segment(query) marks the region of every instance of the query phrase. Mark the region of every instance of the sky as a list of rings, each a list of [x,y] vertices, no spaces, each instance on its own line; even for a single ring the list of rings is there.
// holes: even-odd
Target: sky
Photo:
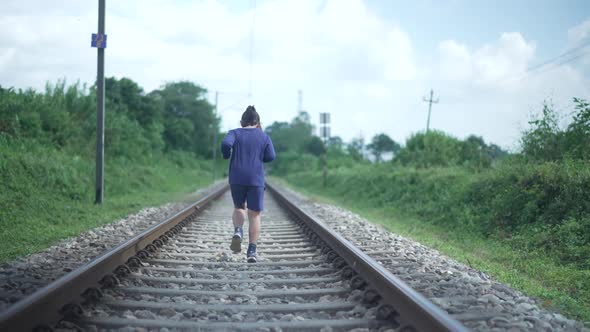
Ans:
[[[361,136],[368,142],[375,134],[384,133],[402,144],[410,134],[425,130],[429,104],[422,100],[433,90],[438,103],[432,105],[431,127],[461,138],[474,134],[510,150],[518,150],[519,139],[532,115],[539,111],[544,101],[552,103],[566,123],[573,110],[572,97],[590,98],[590,0],[520,0],[516,1],[436,0],[397,1],[392,0],[143,0],[106,1],[106,32],[108,36],[105,70],[107,76],[132,78],[148,92],[172,81],[189,80],[206,88],[211,102],[219,95],[218,112],[222,118],[222,130],[238,127],[241,114],[248,104],[256,105],[264,127],[275,121],[291,121],[298,113],[298,91],[302,90],[302,108],[310,114],[313,123],[317,126],[320,112],[331,112],[331,133],[348,141]],[[96,49],[90,48],[90,36],[97,31],[98,1],[60,0],[1,0],[0,5],[0,86],[7,87],[43,89],[46,83],[64,79],[71,83],[78,81],[92,86],[96,78]]]

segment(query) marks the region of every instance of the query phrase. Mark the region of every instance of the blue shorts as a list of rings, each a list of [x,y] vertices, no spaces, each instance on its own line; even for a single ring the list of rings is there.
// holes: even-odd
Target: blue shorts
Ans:
[[[247,209],[254,211],[263,211],[264,195],[265,187],[255,186],[248,186],[231,184],[230,186],[232,198],[234,203],[234,207],[238,209],[242,209],[246,208],[243,204],[247,203]]]

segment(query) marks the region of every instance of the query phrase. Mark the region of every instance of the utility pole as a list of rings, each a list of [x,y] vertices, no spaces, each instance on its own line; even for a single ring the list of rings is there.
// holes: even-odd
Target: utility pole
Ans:
[[[303,95],[302,90],[298,90],[298,113],[302,112],[303,111],[302,102]]]
[[[429,103],[429,107],[428,114],[426,131],[427,133],[429,132],[430,120],[431,113],[432,103],[438,103],[439,101],[439,99],[433,100],[433,91],[431,88],[430,94],[430,98],[428,99],[427,100],[425,96],[422,100]]]
[[[322,157],[323,167],[323,187],[326,188],[327,186],[327,178],[328,174],[327,161],[327,145],[330,135],[330,113],[320,113],[320,134],[322,138],[324,145],[324,153]]]
[[[98,0],[99,7],[98,20],[98,34],[93,34],[91,46],[97,48],[97,79],[96,83],[97,89],[96,91],[97,103],[96,148],[96,193],[95,204],[102,204],[104,196],[104,111],[104,100],[105,96],[104,87],[104,61],[106,44],[105,25],[105,0]]]
[[[213,150],[213,172],[212,170],[213,177],[213,181],[217,180],[216,179],[216,168],[217,148],[217,138],[218,134],[217,129],[214,125]],[[217,90],[215,93],[215,114],[217,117],[218,109],[218,96],[219,92]]]

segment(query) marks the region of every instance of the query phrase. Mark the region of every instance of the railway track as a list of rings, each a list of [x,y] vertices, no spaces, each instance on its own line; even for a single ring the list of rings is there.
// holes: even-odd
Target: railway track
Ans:
[[[259,263],[246,264],[244,252],[235,255],[228,249],[231,232],[231,199],[225,185],[175,216],[131,239],[85,266],[72,272],[10,308],[0,316],[0,331],[52,330],[61,319],[57,327],[95,331],[137,328],[156,331],[187,330],[319,330],[323,328],[338,330],[365,328],[376,330],[425,331],[466,331],[464,327],[410,288],[359,249],[300,209],[273,187],[269,188],[259,248]]]

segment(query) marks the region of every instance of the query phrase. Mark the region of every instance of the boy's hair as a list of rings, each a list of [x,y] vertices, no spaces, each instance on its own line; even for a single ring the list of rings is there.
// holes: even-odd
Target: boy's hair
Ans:
[[[251,126],[255,126],[259,124],[260,122],[260,118],[258,113],[253,105],[249,105],[243,114],[240,122],[242,127]]]

